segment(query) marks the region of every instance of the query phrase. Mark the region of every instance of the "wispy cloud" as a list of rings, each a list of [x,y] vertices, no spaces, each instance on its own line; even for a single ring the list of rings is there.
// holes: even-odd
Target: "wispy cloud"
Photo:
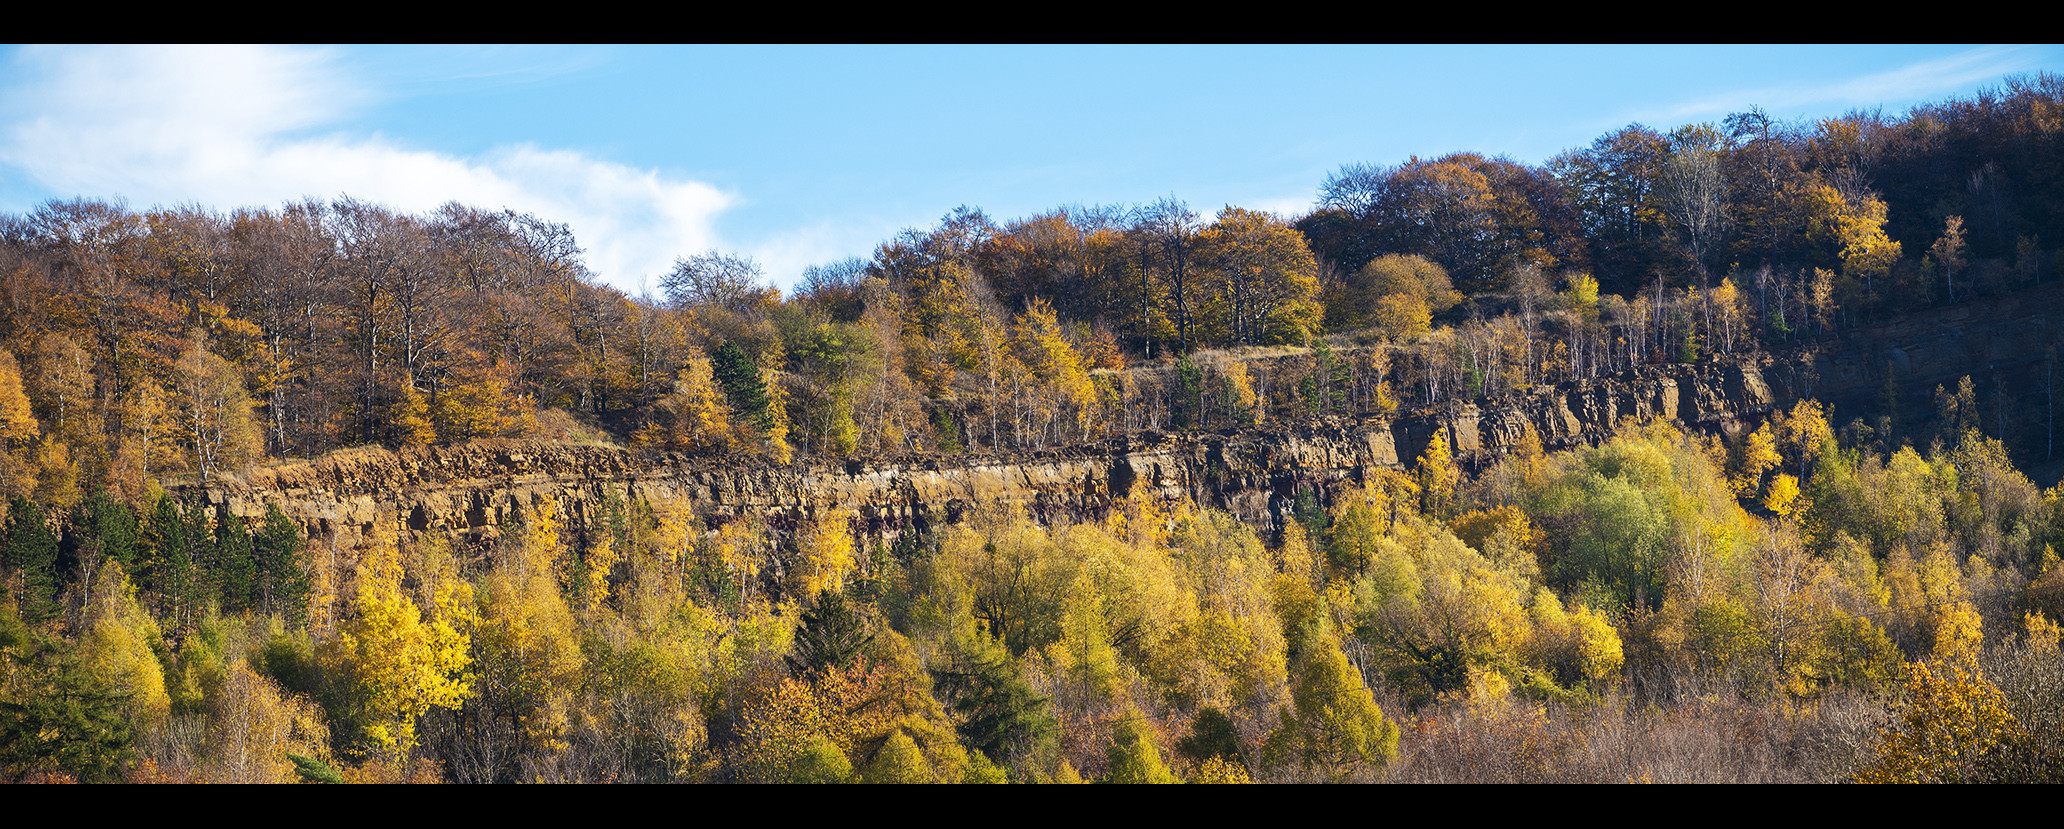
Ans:
[[[1312,211],[1316,204],[1316,196],[1312,194],[1292,194],[1294,195],[1267,196],[1251,198],[1239,205],[1244,208],[1269,212],[1286,221],[1293,221]]]
[[[634,292],[643,278],[661,274],[678,254],[720,246],[712,221],[737,199],[713,186],[591,157],[579,152],[515,143],[472,158],[411,148],[348,126],[351,119],[379,94],[353,79],[330,50],[247,46],[243,47],[38,47],[22,49],[6,74],[16,80],[0,95],[0,166],[60,196],[123,197],[140,206],[193,202],[220,208],[347,194],[409,212],[423,212],[452,199],[491,209],[510,208],[569,224],[588,251],[589,266],[612,284]]]
[[[1733,91],[1683,102],[1673,106],[1633,114],[1632,120],[1662,127],[1719,117],[1758,105],[1780,117],[1789,112],[1828,111],[1902,104],[1946,95],[2014,73],[2042,68],[2042,53],[2026,47],[1987,46],[1848,79],[1808,85],[1783,85]]]
[[[478,87],[532,84],[594,69],[607,64],[610,48],[590,46],[508,45],[455,45],[431,47],[406,45],[357,48],[339,65],[347,66],[355,76],[371,79],[381,89],[403,90],[428,87],[450,90]]]
[[[790,293],[800,283],[803,270],[811,265],[824,265],[853,256],[868,257],[877,245],[896,234],[901,227],[875,218],[848,217],[836,220],[825,220],[803,227],[775,234],[742,251],[753,258],[762,268],[771,283]]]

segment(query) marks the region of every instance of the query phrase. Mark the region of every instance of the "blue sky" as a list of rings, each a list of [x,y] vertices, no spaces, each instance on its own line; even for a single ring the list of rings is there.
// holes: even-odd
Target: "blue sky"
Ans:
[[[1174,195],[1206,215],[1227,204],[1294,215],[1309,208],[1325,175],[1348,162],[1389,163],[1465,150],[1537,164],[1631,122],[1666,129],[1759,105],[1781,119],[1819,118],[1875,106],[1892,115],[2031,71],[2064,71],[2064,46],[1697,46],[627,46],[338,46],[8,47],[0,50],[0,211],[25,213],[48,198],[122,198],[133,208],[192,203],[223,210],[346,194],[416,213],[450,200],[534,213],[572,226],[599,278],[637,294],[680,256],[715,249],[752,255],[786,289],[807,265],[863,255],[905,227],[927,228],[962,203],[1006,221],[1067,204],[1134,204]]]

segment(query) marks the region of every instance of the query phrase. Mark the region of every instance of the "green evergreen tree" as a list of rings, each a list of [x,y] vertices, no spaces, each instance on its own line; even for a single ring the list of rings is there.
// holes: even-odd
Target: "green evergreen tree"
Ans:
[[[253,542],[246,521],[238,516],[226,515],[216,524],[214,536],[215,570],[212,581],[219,586],[220,601],[225,612],[241,612],[255,608],[258,604],[259,588],[259,577]]]
[[[345,782],[339,773],[326,764],[318,760],[300,755],[290,753],[286,756],[296,766],[295,771],[305,783],[340,784]]]
[[[802,614],[791,653],[783,659],[793,674],[800,676],[811,674],[826,667],[846,667],[873,641],[875,635],[869,620],[857,610],[843,594],[827,590],[820,593],[816,605]]]
[[[733,411],[743,418],[749,419],[758,429],[765,430],[772,425],[768,394],[758,367],[744,350],[734,342],[726,341],[711,354],[713,377],[726,393]]]
[[[1178,429],[1185,429],[1202,426],[1201,420],[1203,397],[1202,372],[1185,353],[1177,360],[1175,368],[1176,378],[1175,396],[1170,409],[1171,425]]]
[[[32,502],[18,495],[11,500],[5,530],[4,563],[20,576],[24,590],[19,600],[22,613],[30,623],[40,623],[54,616],[58,610],[57,599],[59,582],[57,541],[48,528],[43,510]]]
[[[141,534],[140,565],[137,572],[140,587],[152,597],[160,616],[170,619],[174,631],[182,630],[192,621],[198,590],[198,581],[187,527],[173,499],[160,492],[151,506]]]
[[[290,625],[298,626],[305,621],[311,587],[308,575],[300,560],[301,541],[299,528],[274,504],[268,506],[267,515],[252,540],[253,555],[257,573],[258,607],[265,612],[282,614]]]
[[[221,581],[223,566],[215,537],[211,511],[201,504],[190,501],[182,506],[181,511],[192,575],[188,586],[187,601],[192,613],[199,615],[210,602],[220,605]]]
[[[1191,733],[1177,743],[1177,749],[1185,756],[1194,762],[1200,763],[1214,757],[1220,758],[1245,768],[1245,759],[1235,724],[1225,712],[1215,707],[1207,707],[1199,711],[1192,723]]]
[[[1313,338],[1312,343],[1313,369],[1300,385],[1307,411],[1314,414],[1328,414],[1343,410],[1346,404],[1346,389],[1352,378],[1351,367],[1337,357],[1324,338]]]
[[[1325,510],[1321,507],[1313,489],[1307,485],[1300,485],[1296,490],[1293,502],[1292,513],[1294,520],[1303,525],[1307,539],[1323,539],[1328,526],[1328,517]]]
[[[0,601],[0,675],[11,677],[0,697],[0,776],[15,782],[33,773],[58,772],[87,783],[115,781],[128,764],[134,732],[126,713],[126,697],[102,684],[62,640],[52,640],[30,631],[10,605]]]
[[[95,490],[76,507],[66,545],[72,550],[71,555],[77,561],[91,549],[105,559],[121,562],[126,568],[135,569],[140,527],[135,513],[125,504],[108,496],[104,490]]]
[[[1057,725],[1046,709],[1048,700],[1040,696],[1024,681],[1001,643],[984,633],[969,631],[950,642],[947,666],[931,669],[939,698],[955,713],[963,743],[1000,763],[1041,760],[1054,749]]]

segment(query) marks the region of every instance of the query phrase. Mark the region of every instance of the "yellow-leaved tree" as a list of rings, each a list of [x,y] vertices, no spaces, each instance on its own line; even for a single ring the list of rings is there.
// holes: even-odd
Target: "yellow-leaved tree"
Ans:
[[[1980,676],[1975,663],[1967,659],[1959,661],[1919,661],[1909,664],[1905,710],[1893,727],[1880,732],[1884,742],[1879,758],[1856,772],[1855,780],[1862,783],[1941,783],[2004,782],[2009,758],[2027,745],[2028,736],[2008,710],[2003,692]]]
[[[1543,587],[1538,590],[1529,609],[1531,629],[1520,650],[1529,666],[1520,670],[1522,685],[1535,694],[1551,698],[1567,698],[1570,692],[1601,689],[1619,675],[1625,660],[1621,637],[1604,615],[1581,604],[1566,607],[1550,589]]]
[[[799,595],[813,597],[824,591],[840,592],[855,569],[854,543],[850,530],[851,514],[844,510],[833,508],[812,520],[805,522],[796,536],[805,558],[797,574],[801,579]]]
[[[1770,482],[1763,506],[1781,517],[1789,518],[1798,509],[1800,492],[1797,479],[1788,473],[1780,473]]]
[[[1048,389],[1048,394],[1041,396],[1050,417],[1040,428],[1052,428],[1059,437],[1086,436],[1097,414],[1096,408],[1097,396],[1084,361],[1063,333],[1061,325],[1051,305],[1042,298],[1035,298],[1017,322],[1016,331],[1017,346],[1023,361]],[[1065,434],[1062,428],[1064,424],[1072,427]]]
[[[272,680],[255,673],[243,659],[233,663],[224,675],[223,690],[214,700],[206,742],[208,779],[231,783],[292,783],[300,779],[293,757],[297,755],[327,765],[329,733],[316,706],[306,698],[287,693]]]
[[[1278,769],[1295,764],[1306,773],[1337,782],[1365,779],[1377,772],[1396,756],[1400,730],[1382,714],[1360,675],[1346,657],[1337,638],[1328,631],[1311,638],[1292,689],[1294,708],[1281,710],[1281,726],[1269,736],[1264,746],[1264,764]]]
[[[469,696],[474,679],[469,651],[470,633],[476,621],[471,587],[452,579],[433,586],[434,605],[427,619],[404,587],[399,544],[392,530],[377,524],[368,547],[362,551],[353,614],[331,646],[330,658],[352,677],[354,717],[366,749],[379,754],[404,754],[415,744],[415,721],[433,707],[456,708]]]
[[[766,677],[762,693],[752,695],[741,717],[732,765],[745,779],[757,782],[829,783],[850,781],[854,776],[852,756],[870,742],[886,747],[899,712],[889,688],[890,670],[861,658],[848,667],[829,667],[810,677]]]
[[[730,411],[716,382],[711,361],[701,355],[690,355],[677,375],[671,393],[662,397],[653,407],[652,422],[638,433],[634,441],[641,445],[673,451],[697,453],[726,451],[742,438],[731,420]]]
[[[620,549],[617,537],[605,520],[590,522],[589,543],[578,569],[576,595],[583,610],[590,613],[598,612],[611,598],[611,576],[624,557],[624,551]]]
[[[32,412],[30,402],[25,392],[18,364],[10,351],[0,348],[0,488],[11,494],[29,494],[35,486],[34,467],[23,461],[42,432]]]
[[[435,436],[444,440],[457,441],[480,437],[512,436],[527,433],[535,428],[535,404],[529,395],[511,393],[513,371],[499,362],[491,366],[470,365],[463,367],[439,391],[430,409],[430,427]]]
[[[439,437],[434,424],[430,404],[423,394],[412,386],[407,386],[390,411],[392,431],[395,440],[402,446],[422,446],[435,443]]]
[[[1889,208],[1881,198],[1867,192],[1857,194],[1853,200],[1834,187],[1824,182],[1815,182],[1804,189],[1801,201],[1807,218],[1807,240],[1811,243],[1834,248],[1840,257],[1845,275],[1863,280],[1868,291],[1875,292],[1875,279],[1884,276],[1899,259],[1902,253],[1901,243],[1891,240],[1884,230]]]
[[[220,472],[238,470],[262,455],[262,436],[253,414],[255,404],[246,393],[241,372],[233,365],[208,349],[205,337],[197,331],[192,335],[193,343],[177,362],[178,415],[183,441],[192,451],[193,464],[204,480]]]
[[[789,395],[783,387],[783,374],[772,369],[761,369],[763,381],[766,389],[767,411],[763,433],[764,453],[778,464],[787,464],[791,462],[794,450],[788,439],[790,424],[787,409]]]
[[[1731,450],[1728,458],[1729,484],[1738,498],[1748,498],[1760,491],[1763,485],[1763,476],[1784,461],[1777,448],[1777,442],[1770,425],[1766,423],[1744,438],[1742,442]]]
[[[1449,517],[1455,502],[1455,495],[1460,475],[1454,465],[1448,437],[1444,430],[1436,430],[1423,454],[1418,461],[1416,471],[1420,488],[1420,500],[1422,511],[1425,515],[1443,520]]]
[[[164,722],[171,706],[162,666],[151,646],[163,638],[157,623],[140,604],[119,560],[105,563],[96,577],[87,610],[89,625],[79,644],[86,663],[99,681],[125,694],[128,716],[137,726],[150,727]]]
[[[556,534],[537,538],[539,515],[533,514],[532,541],[500,555],[480,592],[481,618],[474,627],[469,644],[475,663],[470,670],[478,677],[458,718],[461,728],[474,727],[487,737],[474,744],[461,745],[447,758],[460,782],[497,782],[519,779],[515,756],[526,751],[546,755],[564,751],[571,699],[579,688],[585,667],[574,616],[559,588],[553,561],[557,551]]]

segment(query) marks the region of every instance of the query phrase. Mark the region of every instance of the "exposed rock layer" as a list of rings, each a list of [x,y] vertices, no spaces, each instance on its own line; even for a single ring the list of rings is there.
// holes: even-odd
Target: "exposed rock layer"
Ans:
[[[1732,432],[1803,397],[1836,403],[1838,418],[1863,415],[1891,381],[1906,407],[1925,412],[1928,391],[1965,373],[1982,373],[2011,401],[2042,391],[2029,377],[2058,337],[2049,324],[2064,308],[2064,286],[2047,286],[2006,299],[1932,311],[1796,350],[1781,360],[1765,357],[1714,364],[1641,367],[1609,378],[1544,388],[1482,404],[1460,404],[1395,419],[1330,419],[1219,433],[1180,434],[1147,433],[1094,445],[1002,456],[981,454],[890,457],[848,461],[812,459],[781,467],[758,460],[651,456],[604,446],[502,440],[407,451],[352,449],[316,460],[255,470],[242,479],[187,487],[221,511],[255,517],[275,502],[313,536],[349,541],[380,520],[400,520],[414,530],[438,530],[487,539],[538,499],[555,498],[577,527],[606,493],[652,500],[684,499],[713,522],[749,512],[764,515],[776,526],[832,508],[852,510],[864,532],[893,534],[915,522],[952,520],[982,502],[1018,502],[1039,518],[1092,517],[1139,487],[1169,499],[1186,495],[1227,510],[1261,530],[1277,529],[1301,488],[1325,502],[1340,485],[1357,483],[1369,468],[1398,467],[1421,454],[1436,431],[1447,435],[1463,463],[1478,465],[1516,446],[1530,423],[1550,449],[1603,440],[1624,420],[1670,419],[1694,428]]]
[[[716,521],[751,511],[781,522],[837,507],[853,511],[868,532],[896,532],[913,521],[956,520],[965,509],[982,502],[1016,502],[1041,519],[1091,517],[1138,489],[1169,499],[1187,496],[1228,510],[1261,529],[1277,528],[1300,487],[1311,490],[1323,503],[1339,485],[1357,483],[1369,468],[1397,468],[1420,453],[1436,431],[1447,434],[1465,461],[1477,461],[1513,447],[1529,422],[1550,446],[1600,440],[1622,418],[1672,417],[1696,423],[1737,418],[1767,410],[1772,399],[1757,365],[1646,372],[1612,382],[1548,389],[1486,410],[1470,404],[1395,420],[1327,418],[1281,427],[1198,434],[1147,433],[1094,445],[1005,456],[975,454],[838,461],[813,458],[784,467],[754,459],[716,459],[642,454],[612,447],[524,441],[486,441],[397,452],[371,448],[334,453],[315,461],[262,468],[241,478],[190,487],[218,509],[253,517],[275,502],[314,536],[357,537],[378,520],[402,520],[412,529],[490,536],[540,498],[554,498],[576,524],[607,493],[658,500],[684,500]]]

